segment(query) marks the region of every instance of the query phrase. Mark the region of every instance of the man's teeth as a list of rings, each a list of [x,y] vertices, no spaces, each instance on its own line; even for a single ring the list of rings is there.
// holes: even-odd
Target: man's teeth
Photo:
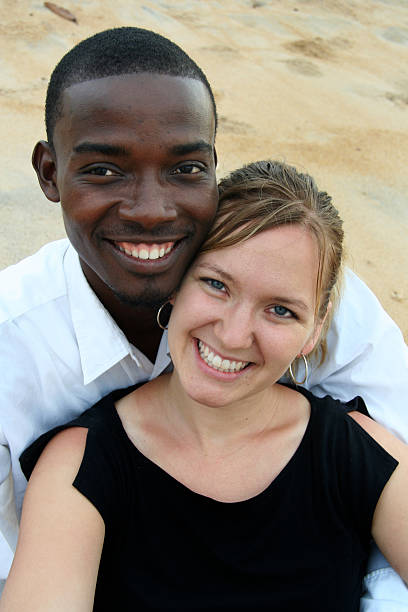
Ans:
[[[234,372],[238,372],[244,369],[250,362],[235,361],[224,359],[219,355],[215,353],[206,345],[200,340],[198,340],[198,347],[200,356],[205,362],[208,365],[214,369],[223,372],[233,373]]]
[[[145,260],[155,260],[163,257],[171,251],[174,246],[175,242],[170,242],[159,244],[149,244],[141,243],[137,245],[135,244],[122,242],[116,244],[119,250],[135,258]]]

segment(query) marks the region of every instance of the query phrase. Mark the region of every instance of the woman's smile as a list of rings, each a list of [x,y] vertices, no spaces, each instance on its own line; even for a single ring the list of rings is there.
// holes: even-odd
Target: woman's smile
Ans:
[[[220,372],[224,374],[238,374],[251,365],[251,361],[244,361],[232,358],[233,357],[226,358],[209,345],[199,339],[195,339],[195,342],[200,360],[206,364],[211,369],[217,372]]]

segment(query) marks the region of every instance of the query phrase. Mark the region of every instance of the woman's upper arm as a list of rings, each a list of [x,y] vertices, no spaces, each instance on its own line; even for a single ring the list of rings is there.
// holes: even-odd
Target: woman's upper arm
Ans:
[[[372,534],[378,546],[389,562],[405,581],[408,582],[408,446],[402,442],[380,425],[371,419],[357,412],[349,413],[392,457],[399,462],[384,488],[377,503],[372,522]]]
[[[103,519],[94,506],[72,485],[82,461],[86,443],[87,429],[78,427],[65,430],[55,436],[44,450],[32,474],[25,495],[17,551],[0,603],[0,611],[11,612],[25,610],[33,612],[90,612],[93,608],[94,594],[105,530]]]

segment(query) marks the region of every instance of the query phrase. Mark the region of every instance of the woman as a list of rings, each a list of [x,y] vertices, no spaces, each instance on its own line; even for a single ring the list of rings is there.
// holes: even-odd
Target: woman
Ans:
[[[220,184],[220,207],[214,227],[173,300],[168,336],[174,367],[173,373],[105,399],[70,424],[43,436],[23,455],[22,464],[28,474],[45,446],[31,477],[25,499],[17,554],[0,606],[0,610],[169,610],[358,610],[362,576],[371,535],[399,573],[408,579],[407,454],[405,446],[366,416],[363,402],[358,398],[346,405],[329,398],[318,399],[302,388],[277,383],[288,370],[295,384],[307,376],[307,354],[316,365],[324,356],[324,330],[340,268],[342,235],[341,222],[328,195],[318,191],[311,178],[277,162],[258,162],[235,172]]]

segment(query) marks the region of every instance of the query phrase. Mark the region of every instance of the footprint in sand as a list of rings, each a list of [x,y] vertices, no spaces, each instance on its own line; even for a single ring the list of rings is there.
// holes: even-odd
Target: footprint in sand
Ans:
[[[388,28],[381,33],[382,38],[386,39],[388,41],[404,45],[408,45],[408,29],[406,28],[393,26]]]
[[[322,76],[322,73],[318,67],[310,61],[298,58],[300,59],[293,59],[285,60],[284,62],[289,69],[295,72],[304,76],[315,77]]]
[[[323,60],[333,60],[337,51],[346,50],[351,48],[352,44],[348,39],[341,37],[335,37],[330,40],[324,39],[320,37],[316,37],[311,39],[300,39],[286,43],[284,47],[292,53],[301,54],[312,59]],[[322,74],[319,68],[309,60],[297,58],[284,61],[289,69],[305,76],[321,76]]]
[[[254,132],[254,128],[250,124],[243,122],[230,119],[224,116],[219,116],[219,128],[221,132],[232,134],[237,134],[241,135],[250,133]]]
[[[231,56],[238,56],[240,55],[239,51],[231,47],[223,45],[211,45],[213,46],[208,46],[200,47],[201,52],[202,51],[207,51],[215,53],[221,55],[233,57]]]
[[[403,94],[392,92],[386,92],[384,95],[385,98],[393,103],[397,106],[404,108],[404,107],[408,106],[408,96],[407,94]]]
[[[402,302],[405,301],[405,298],[402,292],[401,291],[393,290],[391,293],[391,298],[396,301],[398,302]]]
[[[316,37],[312,39],[301,39],[287,43],[283,46],[288,50],[295,53],[299,53],[308,57],[325,60],[332,59],[334,55],[332,48],[334,45],[320,37]]]

